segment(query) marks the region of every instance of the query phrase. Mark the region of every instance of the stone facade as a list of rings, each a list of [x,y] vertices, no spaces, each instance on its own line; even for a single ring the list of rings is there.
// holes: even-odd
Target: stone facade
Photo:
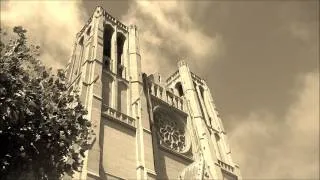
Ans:
[[[87,118],[91,120],[94,125],[95,136],[92,141],[91,149],[87,152],[82,171],[74,176],[75,179],[220,179],[241,179],[239,168],[232,160],[230,150],[226,140],[226,134],[213,101],[210,91],[205,81],[191,72],[187,64],[183,61],[178,62],[178,70],[164,82],[159,74],[147,75],[141,72],[141,60],[138,37],[138,31],[136,26],[132,25],[128,27],[117,20],[100,7],[97,7],[92,16],[87,23],[77,35],[72,54],[66,70],[71,90],[75,88],[79,89],[81,99],[88,111]]]

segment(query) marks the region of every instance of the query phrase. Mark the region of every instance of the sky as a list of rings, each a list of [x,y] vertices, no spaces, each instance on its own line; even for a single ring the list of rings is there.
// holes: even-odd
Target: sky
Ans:
[[[177,62],[182,59],[186,60],[193,72],[205,79],[212,93],[226,129],[233,158],[240,166],[243,177],[249,179],[319,179],[319,1],[314,0],[298,1],[243,1],[176,1],[172,0],[151,2],[142,0],[130,1],[32,1],[10,0],[12,1],[1,1],[1,27],[12,27],[16,25],[21,25],[27,29],[31,42],[38,44],[42,47],[42,54],[40,58],[43,62],[55,68],[61,68],[65,66],[71,53],[75,35],[85,23],[96,6],[100,5],[112,15],[127,25],[136,24],[139,29],[143,71],[148,73],[159,72],[165,78],[177,69]]]

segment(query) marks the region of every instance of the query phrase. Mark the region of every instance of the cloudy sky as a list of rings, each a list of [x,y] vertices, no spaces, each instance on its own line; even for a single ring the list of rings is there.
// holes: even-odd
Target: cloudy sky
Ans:
[[[21,25],[29,30],[30,41],[42,45],[42,60],[47,64],[56,68],[65,66],[70,54],[75,35],[86,21],[98,4],[126,24],[137,24],[140,30],[140,38],[143,70],[148,73],[159,72],[165,77],[176,70],[177,61],[184,58],[189,64],[193,72],[204,78],[210,87],[228,133],[229,140],[235,161],[239,163],[244,179],[284,179],[312,179],[319,178],[319,1],[243,1],[156,1],[152,2],[139,0],[135,1],[48,1],[44,2],[11,0],[13,1],[1,1],[1,27],[11,27],[15,25]]]

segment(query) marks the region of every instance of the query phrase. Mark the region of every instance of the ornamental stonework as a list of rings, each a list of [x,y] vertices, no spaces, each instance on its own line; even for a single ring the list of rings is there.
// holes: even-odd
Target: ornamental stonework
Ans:
[[[186,131],[186,124],[184,123],[182,119],[178,118],[175,116],[167,113],[161,112],[156,112],[155,114],[155,118],[157,130],[158,138],[160,146],[164,147],[168,149],[177,153],[183,154],[189,151],[191,145],[189,137],[187,132]]]

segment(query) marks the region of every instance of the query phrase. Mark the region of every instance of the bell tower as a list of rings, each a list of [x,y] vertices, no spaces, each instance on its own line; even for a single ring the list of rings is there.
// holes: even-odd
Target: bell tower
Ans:
[[[177,71],[163,82],[159,74],[147,75],[141,72],[141,60],[138,28],[134,25],[127,26],[123,24],[100,7],[97,7],[86,24],[76,36],[73,51],[66,70],[70,91],[77,89],[81,100],[88,112],[87,117],[92,123],[95,136],[91,137],[90,149],[86,152],[82,169],[72,178],[77,179],[93,179],[97,180],[108,179],[223,179],[236,180],[240,178],[240,172],[238,166],[231,160],[231,152],[226,141],[226,134],[212,99],[210,91],[205,81],[191,72],[187,64],[183,61],[179,62]]]
[[[100,7],[97,7],[89,20],[79,33],[77,34],[73,52],[68,64],[66,72],[69,80],[70,90],[74,88],[78,89],[82,101],[88,111],[87,118],[92,121],[95,135],[92,139],[92,147],[87,153],[82,170],[75,178],[87,179],[122,178],[143,178],[147,176],[143,165],[139,165],[144,161],[143,148],[143,141],[147,137],[143,137],[142,130],[138,120],[141,120],[141,99],[142,88],[141,61],[138,38],[138,31],[136,26],[132,25],[128,27],[113,17]],[[149,154],[150,158],[148,159],[153,159],[153,155]],[[153,170],[153,163],[150,169]]]

